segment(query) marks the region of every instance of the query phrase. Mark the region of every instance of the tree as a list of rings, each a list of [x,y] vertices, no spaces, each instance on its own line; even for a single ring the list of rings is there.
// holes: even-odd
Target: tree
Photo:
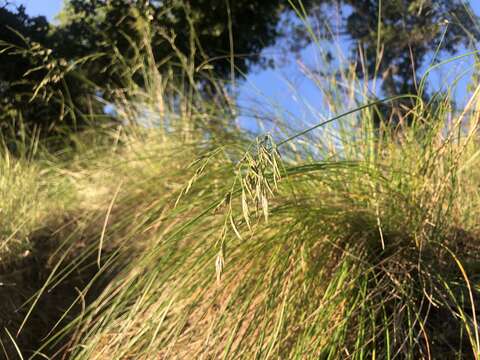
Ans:
[[[43,17],[28,18],[22,6],[13,11],[7,5],[0,9],[0,87],[2,114],[21,113],[26,122],[48,129],[57,125],[59,119],[71,127],[78,127],[83,113],[102,113],[102,105],[97,98],[97,94],[107,98],[132,80],[141,86],[143,79],[135,69],[144,52],[149,51],[160,68],[178,69],[178,75],[186,70],[190,86],[202,88],[208,93],[212,93],[210,78],[232,78],[245,73],[255,64],[266,64],[260,53],[266,47],[274,44],[279,37],[291,34],[287,29],[278,27],[281,20],[289,17],[290,5],[298,1],[272,0],[68,0],[59,26],[51,27]],[[363,50],[366,71],[359,66],[357,70],[359,75],[368,79],[380,76],[385,94],[416,93],[415,75],[435,48],[451,54],[480,34],[474,24],[475,18],[468,6],[459,0],[302,0],[302,6],[310,16],[325,16],[328,7],[340,4],[343,11],[342,31],[353,43],[351,60],[356,59],[359,45]],[[300,32],[295,39],[296,50],[308,44],[308,36]],[[143,47],[147,39],[151,48]]]
[[[6,103],[22,115],[26,122],[37,126],[40,122],[50,128],[62,118],[64,124],[73,124],[78,128],[80,114],[87,111],[101,112],[101,107],[96,98],[96,94],[108,98],[132,79],[142,86],[143,78],[133,71],[146,50],[142,45],[148,40],[156,63],[170,69],[185,67],[181,62],[187,58],[192,75],[191,86],[199,85],[209,91],[208,77],[201,76],[208,70],[209,77],[227,78],[248,72],[251,65],[263,62],[260,53],[263,48],[272,44],[280,34],[277,24],[286,9],[285,2],[281,0],[187,0],[69,0],[60,16],[61,24],[55,27],[50,26],[44,18],[29,18],[22,6],[14,11],[4,8],[5,19],[0,19],[3,26],[0,38],[3,48],[2,59],[7,66],[14,67],[14,72],[0,67],[0,72],[10,96],[4,97]],[[69,101],[68,116],[64,114],[65,99]],[[44,31],[32,23],[40,21],[44,24]],[[37,102],[45,112],[33,110]],[[79,82],[79,77],[88,79],[89,83]],[[56,104],[52,103],[56,98],[61,100]],[[18,58],[27,59],[19,63]]]
[[[107,55],[121,54],[127,62],[134,59],[139,50],[134,46],[140,46],[146,31],[139,20],[149,24],[150,38],[154,57],[158,64],[165,63],[179,62],[182,55],[188,58],[192,66],[196,69],[203,64],[212,69],[216,77],[223,78],[246,73],[253,64],[261,63],[263,59],[260,55],[262,49],[274,43],[281,33],[277,25],[282,14],[288,9],[287,2],[280,0],[167,0],[163,1],[133,0],[70,0],[61,17],[63,24],[57,31],[59,42],[70,44],[64,48],[64,52],[78,57],[94,53],[108,54],[97,60],[96,66],[103,69],[102,83],[107,83],[115,87],[121,82],[115,69],[115,62]],[[232,55],[234,53],[234,66],[232,67]]]
[[[9,10],[5,4],[0,10],[0,39],[2,47],[2,51],[0,54],[0,91],[1,105],[0,116],[4,118],[10,115],[16,110],[22,109],[26,111],[25,106],[29,101],[32,93],[30,84],[24,77],[25,73],[37,65],[33,59],[19,52],[19,48],[24,46],[27,38],[34,43],[40,43],[45,42],[49,29],[49,25],[44,17],[29,18],[23,6],[20,6],[15,13]],[[33,108],[36,104],[31,104]],[[1,125],[6,125],[3,121]]]
[[[353,10],[346,18],[346,30],[350,37],[363,48],[368,78],[379,76],[383,81],[383,90],[388,95],[416,93],[415,75],[424,64],[427,59],[427,55],[432,53],[437,47],[442,53],[455,54],[461,47],[469,44],[480,35],[475,16],[469,6],[463,0],[375,0],[343,0]],[[358,73],[363,74],[363,70],[358,67]],[[380,55],[382,61],[376,63]]]
[[[75,67],[79,63],[75,59],[61,57],[55,49],[51,36],[52,28],[44,16],[30,17],[25,13],[25,7],[21,6],[13,8],[5,4],[0,9],[0,130],[3,134],[8,133],[17,134],[20,127],[27,132],[39,134],[46,134],[53,129],[59,130],[64,127],[71,129],[80,129],[85,123],[84,114],[90,112],[102,112],[102,106],[95,98],[94,88],[86,83],[78,80]]]
[[[328,18],[340,19],[339,33],[351,43],[350,60],[357,65],[356,70],[358,76],[366,80],[377,78],[381,80],[381,86],[384,96],[394,96],[402,94],[420,95],[425,101],[431,98],[427,88],[419,89],[420,72],[434,54],[433,62],[438,61],[442,55],[457,53],[463,47],[473,46],[480,37],[480,28],[478,24],[478,18],[465,0],[313,0],[305,10],[318,26],[319,38],[330,38],[333,25]],[[415,102],[413,98],[400,100],[379,106],[377,124],[380,124],[382,118],[394,123],[403,118],[408,122],[405,115]],[[310,38],[309,31],[296,28],[293,34],[292,40],[295,48]],[[340,16],[328,16],[332,11]],[[298,4],[297,9],[304,9]],[[300,0],[292,2],[297,4]]]

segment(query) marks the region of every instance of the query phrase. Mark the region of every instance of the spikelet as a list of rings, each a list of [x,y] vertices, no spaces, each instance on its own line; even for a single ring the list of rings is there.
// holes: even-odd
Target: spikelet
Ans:
[[[269,206],[268,199],[273,196],[278,187],[278,180],[281,178],[279,165],[280,161],[280,157],[273,140],[270,135],[266,135],[261,138],[257,138],[254,155],[247,151],[242,160],[238,165],[237,177],[241,187],[242,201],[242,208],[243,218],[250,229],[250,221],[251,207],[255,208],[255,212],[262,212],[266,222],[268,222]]]
[[[269,208],[269,200],[275,193],[278,189],[278,182],[281,177],[280,167],[281,161],[275,144],[270,134],[257,138],[252,150],[246,152],[236,167],[236,175],[234,183],[231,190],[227,193],[221,203],[221,206],[226,208],[224,225],[221,237],[219,241],[221,248],[217,256],[216,261],[217,281],[219,281],[221,276],[225,262],[223,250],[227,231],[227,228],[231,228],[239,240],[243,240],[238,226],[236,222],[233,210],[234,206],[233,201],[238,193],[240,194],[242,216],[248,229],[251,230],[252,219],[251,215],[261,213],[268,224]]]

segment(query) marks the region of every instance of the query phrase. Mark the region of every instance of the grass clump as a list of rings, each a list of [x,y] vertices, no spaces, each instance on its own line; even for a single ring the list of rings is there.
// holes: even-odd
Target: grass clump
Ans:
[[[273,123],[269,134],[257,136],[233,126],[227,117],[232,114],[231,101],[208,101],[192,87],[184,97],[180,91],[167,91],[159,73],[149,74],[162,86],[132,90],[131,97],[122,96],[115,108],[122,124],[95,145],[79,136],[67,162],[45,155],[49,162],[11,162],[6,154],[2,163],[6,170],[0,181],[6,188],[28,189],[19,204],[12,191],[5,229],[11,237],[27,218],[26,237],[43,224],[52,224],[43,239],[55,243],[40,266],[43,277],[16,305],[16,317],[3,322],[2,348],[5,354],[20,354],[25,358],[112,359],[229,359],[246,358],[267,359],[462,358],[479,358],[480,350],[478,318],[479,260],[478,117],[478,90],[460,114],[452,110],[451,100],[446,96],[428,105],[412,95],[412,105],[407,114],[410,124],[396,129],[375,123],[375,105],[355,93],[356,80],[353,67],[343,75],[350,88],[346,97],[332,96],[331,112],[345,114],[331,121],[318,118],[301,131],[292,131],[290,123]],[[162,126],[140,126],[146,115],[154,117]],[[345,112],[343,101],[354,104],[355,111]],[[66,199],[74,199],[74,206],[66,206]],[[63,220],[54,219],[62,209]]]
[[[0,260],[1,266],[5,266],[11,262],[18,260],[19,256],[27,256],[31,249],[32,245],[29,240],[29,235],[46,225],[53,215],[61,216],[68,208],[74,197],[70,191],[71,187],[68,181],[64,181],[55,170],[55,167],[50,167],[47,163],[42,164],[33,161],[12,156],[8,151],[1,151],[0,158],[0,170],[1,174],[0,181],[0,227],[1,231]]]
[[[90,289],[97,287],[95,296],[62,328],[58,328],[41,344],[39,352],[62,343],[61,351],[73,359],[234,358],[435,358],[439,353],[454,357],[475,356],[478,352],[477,300],[478,296],[478,227],[473,210],[478,208],[478,189],[471,183],[478,175],[475,165],[477,120],[461,114],[448,125],[444,124],[450,110],[447,104],[394,137],[386,128],[383,136],[374,136],[368,110],[360,113],[361,128],[334,134],[338,146],[299,152],[287,142],[277,147],[272,136],[222,142],[171,135],[165,139],[142,131],[126,134],[117,154],[98,158],[86,178],[106,187],[105,195],[88,219],[90,244],[82,266],[92,261],[99,269],[99,275],[75,301],[80,304]],[[97,180],[92,175],[101,170]]]

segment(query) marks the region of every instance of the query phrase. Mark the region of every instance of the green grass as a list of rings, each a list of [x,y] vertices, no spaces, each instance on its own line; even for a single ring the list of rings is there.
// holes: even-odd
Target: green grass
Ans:
[[[478,87],[461,113],[454,111],[448,95],[431,105],[418,100],[410,112],[411,126],[377,128],[373,122],[375,107],[370,102],[352,68],[347,65],[329,85],[324,106],[337,116],[331,122],[319,117],[305,124],[276,119],[269,132],[258,137],[232,125],[230,99],[212,104],[193,91],[183,96],[178,84],[153,71],[147,61],[144,70],[146,89],[132,86],[128,97],[119,99],[117,111],[125,125],[105,135],[73,134],[75,147],[52,154],[42,148],[30,156],[13,157],[7,150],[2,151],[0,183],[0,241],[2,300],[9,304],[1,314],[1,349],[8,358],[129,359],[272,359],[359,359],[480,358],[479,319],[480,218],[478,117]],[[134,124],[146,108],[162,125],[146,128]],[[346,94],[334,83],[341,80],[348,90]]]
[[[0,248],[0,263],[3,265],[13,261],[18,260],[18,256],[27,256],[32,245],[29,240],[29,235],[45,225],[56,216],[61,216],[70,207],[68,203],[74,203],[75,199],[72,193],[69,193],[71,187],[67,179],[62,179],[56,171],[56,165],[45,163],[39,163],[11,156],[8,151],[2,151],[0,157],[0,170],[1,174],[0,181],[0,225],[2,242]]]

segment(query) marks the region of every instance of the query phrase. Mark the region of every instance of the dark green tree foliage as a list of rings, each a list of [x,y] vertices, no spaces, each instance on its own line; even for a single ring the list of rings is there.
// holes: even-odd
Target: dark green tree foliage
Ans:
[[[80,61],[72,57],[63,57],[58,50],[60,44],[55,44],[51,35],[52,29],[44,16],[30,17],[26,14],[23,6],[15,8],[5,6],[0,9],[0,128],[3,134],[11,132],[17,133],[20,127],[28,133],[35,133],[45,135],[54,129],[58,132],[63,128],[79,130],[86,122],[85,114],[98,113],[102,111],[102,104],[95,98],[95,88],[80,79],[76,68]]]
[[[227,78],[232,75],[231,54],[235,54],[233,74],[246,73],[251,65],[261,62],[260,52],[264,47],[272,44],[279,35],[277,24],[286,4],[281,0],[266,1],[260,0],[174,0],[158,1],[136,0],[71,0],[61,15],[61,25],[52,28],[43,17],[31,18],[26,15],[23,7],[14,10],[6,7],[2,9],[1,29],[2,62],[4,66],[0,68],[4,101],[16,114],[20,113],[28,124],[45,125],[49,128],[57,124],[60,118],[63,124],[79,127],[83,122],[81,114],[101,112],[101,105],[96,99],[96,95],[108,100],[112,94],[125,88],[131,79],[142,85],[142,76],[134,71],[142,58],[143,46],[146,39],[151,45],[156,63],[170,69],[177,68],[179,77],[185,69],[184,59],[197,70],[199,65],[204,69],[209,69],[209,77]],[[208,81],[201,77],[202,71],[194,71],[195,78],[188,80],[207,89]]]
[[[32,42],[41,43],[45,43],[49,29],[49,25],[44,17],[31,18],[26,15],[24,7],[19,7],[16,12],[11,11],[5,6],[0,9],[0,43],[2,51],[0,54],[0,103],[1,101],[0,117],[5,118],[17,111],[25,111],[27,107],[35,108],[35,104],[28,104],[33,93],[31,84],[23,77],[27,71],[38,65],[35,60],[22,53],[19,49],[27,45],[25,42],[27,38]],[[3,120],[2,125],[6,125]],[[42,112],[38,113],[41,117]]]
[[[341,19],[339,33],[351,43],[350,59],[355,62],[358,76],[366,80],[380,79],[384,97],[406,94],[418,95],[425,100],[431,100],[433,94],[429,93],[427,87],[420,89],[421,75],[428,65],[433,64],[445,55],[453,55],[464,47],[475,48],[480,35],[479,21],[468,3],[463,0],[312,0],[310,13],[317,21],[321,36],[328,38],[334,25],[329,19]],[[415,103],[415,98],[409,98],[381,105],[376,113],[378,126],[383,121],[396,123],[403,118],[408,124],[409,120],[405,115]],[[296,31],[295,45],[310,36],[307,31]]]
[[[358,72],[371,78],[377,76],[383,79],[383,90],[389,95],[416,93],[415,75],[426,62],[429,54],[433,53],[437,47],[444,53],[453,54],[463,46],[469,45],[473,39],[478,39],[480,35],[476,18],[468,5],[462,0],[361,0],[343,0],[351,8],[351,12],[346,18],[346,32],[356,44],[360,44],[364,52],[363,56],[366,62],[366,71],[359,65]],[[381,60],[376,70],[378,54]],[[379,28],[379,13],[381,17],[381,23]]]
[[[5,6],[0,9],[0,118],[5,125],[9,119],[21,117],[34,128],[46,129],[57,128],[59,123],[79,129],[91,115],[102,114],[103,109],[98,97],[109,99],[112,94],[123,90],[131,79],[141,86],[143,78],[137,69],[146,41],[152,45],[153,56],[159,67],[172,70],[179,79],[212,94],[208,79],[215,77],[224,78],[245,73],[254,64],[262,64],[261,50],[274,43],[279,36],[292,34],[288,29],[277,26],[291,8],[288,1],[281,0],[70,0],[61,16],[61,24],[52,28],[43,17],[28,17],[23,7],[15,8]],[[358,74],[367,78],[381,77],[385,94],[416,93],[414,75],[425,63],[428,57],[441,42],[442,52],[453,53],[479,35],[468,7],[458,0],[304,0],[302,5],[311,16],[318,14],[324,19],[332,6],[341,9],[343,17],[342,30],[353,42],[352,58],[358,58],[358,44],[364,51],[365,67],[358,67]],[[308,44],[308,34],[300,41],[296,41],[297,49]],[[185,63],[191,66],[190,78],[185,79]],[[233,73],[231,58],[232,51],[235,55]],[[380,5],[382,24],[378,26]],[[376,62],[380,53],[381,63]]]
[[[138,19],[149,23],[151,31],[149,40],[152,44],[154,57],[158,64],[180,62],[179,54],[186,56],[195,68],[204,63],[213,68],[215,76],[225,78],[231,75],[231,50],[234,54],[235,74],[246,73],[251,65],[261,62],[260,52],[265,47],[273,44],[279,35],[277,24],[286,7],[286,2],[279,0],[268,1],[258,0],[168,0],[164,1],[130,0],[71,0],[66,16],[65,24],[57,32],[59,37],[69,47],[64,47],[65,55],[83,56],[93,53],[101,53],[107,55],[98,59],[93,70],[96,76],[101,74],[98,70],[102,69],[101,82],[117,87],[121,84],[120,74],[115,67],[116,61],[112,61],[109,55],[120,54],[126,62],[134,61],[145,34]]]
[[[263,48],[272,44],[281,35],[289,34],[287,29],[279,30],[278,25],[281,15],[291,9],[289,1],[272,0],[268,1],[238,0],[169,0],[159,1],[137,0],[71,0],[71,14],[75,15],[64,30],[68,35],[79,33],[72,38],[82,39],[82,43],[70,42],[74,48],[69,53],[77,51],[79,57],[93,51],[113,53],[109,47],[114,46],[128,59],[133,57],[132,44],[140,44],[137,20],[130,10],[134,7],[152,24],[155,59],[159,62],[172,57],[174,47],[187,57],[195,47],[195,66],[209,60],[218,76],[227,77],[230,71],[229,51],[233,45],[237,73],[246,73],[250,65],[263,61],[258,55]],[[441,53],[452,54],[480,36],[476,18],[468,5],[461,0],[337,0],[302,0],[302,4],[307,13],[325,18],[330,8],[341,9],[343,16],[343,32],[352,42],[352,59],[358,58],[358,44],[363,51],[364,62],[357,60],[359,76],[371,79],[376,76],[382,79],[382,87],[386,95],[393,95],[418,92],[414,79],[438,45]],[[302,36],[295,38],[295,50],[299,50],[308,43],[308,34],[304,32]],[[106,73],[102,83],[114,82],[119,73],[113,69]],[[234,44],[230,43],[229,18]],[[300,1],[291,1],[300,8]],[[103,65],[108,65],[108,59],[103,59]]]

